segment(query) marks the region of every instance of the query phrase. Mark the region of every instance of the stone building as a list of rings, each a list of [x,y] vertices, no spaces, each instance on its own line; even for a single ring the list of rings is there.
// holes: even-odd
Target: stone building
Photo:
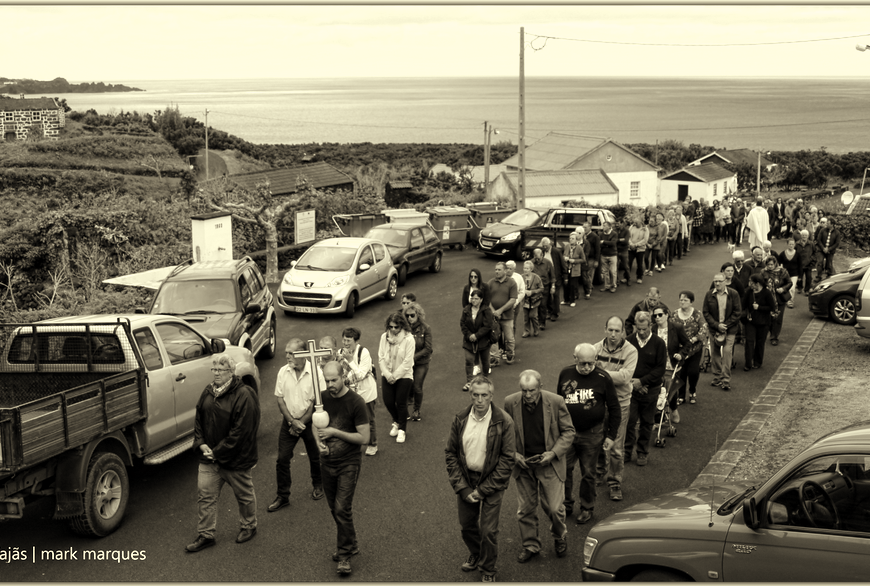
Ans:
[[[65,115],[64,108],[58,104],[54,98],[26,98],[15,98],[0,96],[0,135],[6,141],[26,139],[32,127],[36,127],[42,130],[43,136],[52,140],[57,140],[61,128],[65,126]]]

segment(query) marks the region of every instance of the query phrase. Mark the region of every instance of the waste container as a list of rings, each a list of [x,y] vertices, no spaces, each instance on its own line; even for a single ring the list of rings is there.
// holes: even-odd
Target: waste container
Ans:
[[[333,221],[343,236],[359,237],[363,237],[372,227],[387,223],[387,216],[383,213],[367,213],[365,214],[355,214],[333,215]]]
[[[437,206],[428,209],[432,226],[441,238],[442,246],[446,246],[453,247],[459,250],[463,250],[469,230],[468,220],[470,213],[467,208],[458,206]]]
[[[425,212],[419,212],[414,209],[388,209],[381,212],[388,217],[391,223],[415,223],[424,224],[428,222],[429,218],[429,214]]]
[[[511,213],[515,211],[515,208],[507,208],[498,206],[495,202],[481,202],[467,205],[470,212],[468,223],[470,229],[468,235],[469,240],[477,247],[481,230],[489,224],[496,223]]]

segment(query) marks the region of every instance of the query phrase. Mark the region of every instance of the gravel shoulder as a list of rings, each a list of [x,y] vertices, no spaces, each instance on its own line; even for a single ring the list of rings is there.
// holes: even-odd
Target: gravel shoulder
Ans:
[[[868,363],[870,356],[870,340],[858,337],[853,328],[828,322],[823,327],[815,343],[788,389],[783,395],[769,419],[728,477],[728,481],[747,480],[765,480],[818,438],[844,426],[870,418],[867,395]],[[847,265],[855,258],[847,258],[842,261]]]

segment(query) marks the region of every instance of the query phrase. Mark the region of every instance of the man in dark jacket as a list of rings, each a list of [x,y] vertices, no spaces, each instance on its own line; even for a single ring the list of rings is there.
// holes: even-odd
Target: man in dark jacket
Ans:
[[[840,243],[840,234],[829,218],[821,218],[819,221],[820,226],[816,233],[816,250],[822,253],[824,260],[823,266],[816,267],[819,280],[829,277],[834,274],[833,264],[832,263],[834,255]]]
[[[251,471],[258,459],[257,436],[260,418],[260,408],[255,392],[234,375],[236,362],[228,355],[222,353],[213,359],[213,382],[204,389],[196,406],[194,441],[194,449],[200,451],[198,475],[198,538],[186,547],[186,552],[193,553],[214,545],[217,520],[217,505],[223,484],[230,484],[238,503],[241,529],[235,542],[244,543],[255,536],[257,528],[256,501]]]
[[[586,268],[587,272],[585,280],[588,284],[590,292],[594,283],[600,261],[601,254],[600,237],[593,231],[591,223],[587,222],[584,226],[585,235],[590,247],[590,252],[587,256]],[[590,297],[588,292],[586,298]]]
[[[665,304],[661,302],[660,290],[656,287],[651,287],[648,292],[647,296],[639,302],[633,306],[628,316],[625,321],[625,327],[626,335],[630,335],[634,332],[635,324],[635,319],[638,312],[645,312],[650,313],[655,309],[659,307],[668,308]]]
[[[545,330],[547,317],[551,306],[551,299],[556,291],[555,286],[555,269],[552,262],[545,257],[542,248],[535,248],[533,252],[533,272],[540,277],[544,289],[543,300],[538,309],[538,314],[541,330]]]
[[[600,240],[600,248],[601,276],[603,283],[602,291],[609,290],[614,294],[616,290],[617,268],[617,233],[609,222],[604,222],[602,231],[599,236]]]
[[[623,276],[621,282],[627,286],[630,286],[631,276],[629,269],[629,243],[630,237],[629,222],[627,218],[617,221],[616,233],[617,231],[617,257],[618,263],[617,272],[621,269]]]
[[[621,417],[618,397],[612,380],[609,374],[596,365],[597,352],[593,345],[584,342],[574,348],[574,365],[564,368],[560,373],[557,384],[557,394],[563,397],[575,428],[575,434],[572,446],[567,453],[567,473],[565,485],[565,498],[566,516],[570,516],[574,509],[573,486],[573,472],[575,463],[579,463],[581,476],[579,495],[581,509],[576,524],[585,524],[593,517],[596,498],[596,466],[600,450],[610,451],[619,430]],[[605,418],[607,423],[605,436]]]
[[[455,416],[445,450],[448,477],[457,499],[462,538],[469,551],[468,559],[460,568],[467,572],[477,569],[483,573],[484,581],[494,581],[498,551],[498,528],[501,504],[510,480],[516,450],[514,423],[510,416],[502,409],[492,404],[494,389],[492,382],[484,376],[477,376],[470,385],[471,405]]]
[[[730,391],[731,368],[733,355],[733,348],[739,327],[742,308],[738,293],[733,289],[725,285],[725,276],[721,273],[716,273],[713,278],[714,289],[706,293],[702,312],[707,322],[711,338],[711,364],[713,376],[712,386],[719,386],[726,391]]]
[[[551,241],[548,237],[542,238],[541,247],[544,258],[550,260],[553,266],[553,281],[550,288],[550,304],[548,310],[551,320],[554,321],[559,317],[562,300],[563,278],[565,266],[564,258],[561,250],[553,246]]]
[[[656,404],[661,388],[666,367],[667,351],[665,342],[660,338],[652,334],[651,317],[648,312],[642,311],[635,315],[635,333],[628,337],[627,341],[637,349],[638,357],[634,375],[631,382],[633,389],[625,443],[624,460],[629,462],[636,443],[638,466],[646,466],[648,462],[649,446],[656,413]],[[635,428],[640,420],[639,433]]]

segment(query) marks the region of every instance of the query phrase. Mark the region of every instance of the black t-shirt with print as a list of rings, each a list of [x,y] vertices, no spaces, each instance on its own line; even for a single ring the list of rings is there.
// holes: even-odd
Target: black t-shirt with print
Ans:
[[[367,407],[364,400],[358,394],[349,391],[339,398],[333,398],[327,390],[322,395],[323,407],[330,417],[329,426],[348,433],[355,433],[358,426],[369,424]],[[334,436],[324,441],[329,449],[329,454],[320,454],[320,461],[328,464],[337,464],[361,458],[361,445],[349,443]]]

